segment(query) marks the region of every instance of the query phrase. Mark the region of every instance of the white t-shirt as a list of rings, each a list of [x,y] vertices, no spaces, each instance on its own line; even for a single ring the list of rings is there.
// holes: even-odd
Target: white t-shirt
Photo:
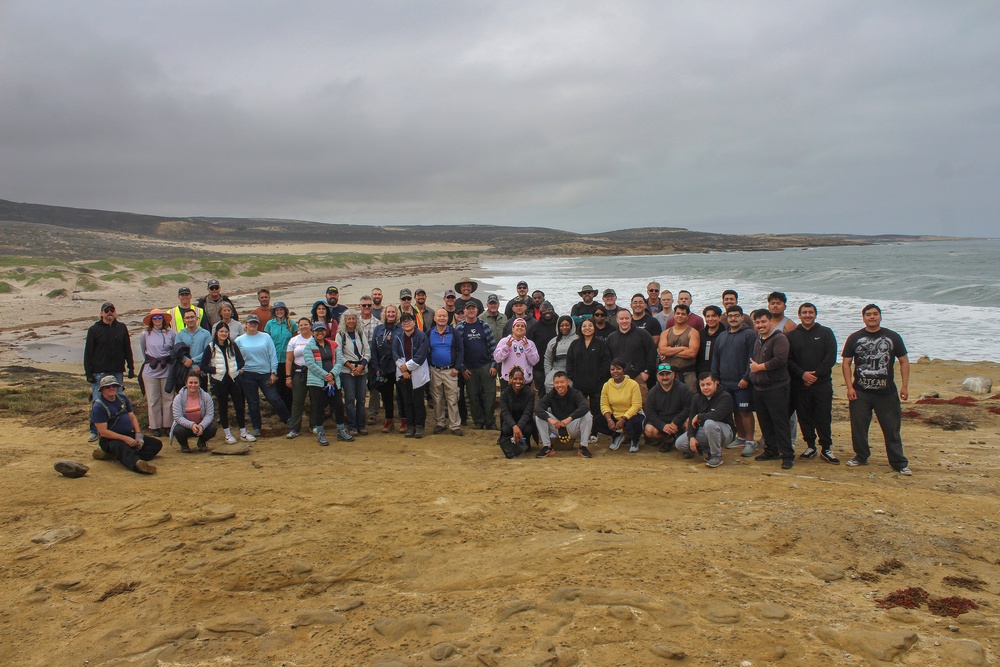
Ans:
[[[290,339],[286,352],[293,352],[293,363],[298,366],[304,366],[303,350],[305,346],[312,337],[304,338],[300,335],[296,335]]]

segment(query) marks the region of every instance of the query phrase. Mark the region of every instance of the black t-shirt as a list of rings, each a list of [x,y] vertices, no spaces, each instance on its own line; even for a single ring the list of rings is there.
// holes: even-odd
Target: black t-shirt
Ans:
[[[645,331],[652,336],[659,336],[662,332],[662,327],[659,321],[655,319],[655,317],[647,311],[641,319],[633,319],[633,327],[644,330]]]
[[[869,332],[864,328],[848,336],[842,354],[842,358],[854,358],[854,386],[856,390],[882,394],[895,393],[896,389],[894,382],[894,364],[896,359],[908,354],[901,337],[895,332],[881,327],[877,332]]]

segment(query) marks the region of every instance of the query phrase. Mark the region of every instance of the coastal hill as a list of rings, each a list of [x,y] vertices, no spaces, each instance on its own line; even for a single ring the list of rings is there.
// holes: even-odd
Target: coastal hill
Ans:
[[[13,202],[0,199],[0,254],[52,257],[71,259],[87,256],[143,257],[151,255],[192,254],[191,247],[179,248],[171,254],[171,242],[204,242],[209,235],[216,243],[260,246],[262,254],[273,244],[325,244],[397,246],[449,243],[500,254],[520,253],[528,246],[541,255],[644,254],[852,245],[905,241],[935,240],[941,237],[887,235],[877,236],[805,234],[765,234],[735,235],[700,232],[674,227],[647,227],[586,234],[539,227],[517,227],[482,225],[450,226],[438,225],[376,226],[260,218],[172,217]],[[212,255],[211,246],[194,250],[196,254]]]

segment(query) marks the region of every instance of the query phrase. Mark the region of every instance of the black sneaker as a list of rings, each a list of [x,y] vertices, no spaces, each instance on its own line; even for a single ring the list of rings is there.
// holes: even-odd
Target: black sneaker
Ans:
[[[552,456],[555,454],[555,450],[551,447],[544,447],[536,454],[536,458],[542,458]]]
[[[792,469],[794,465],[794,461],[791,459],[784,459],[781,465],[781,469],[786,470]]]
[[[825,449],[819,455],[821,459],[827,462],[835,465],[839,465],[840,461],[834,454],[831,449]]]
[[[776,453],[772,453],[765,451],[765,452],[755,457],[755,461],[772,461],[781,459],[780,454]]]
[[[658,451],[661,453],[669,453],[672,448],[672,444],[664,442],[659,446]]]
[[[695,458],[695,454],[693,452],[689,451],[685,451],[682,455],[683,459],[691,459]]]
[[[578,451],[579,455],[586,458],[592,458],[593,454],[590,451],[587,446],[581,446]]]
[[[815,447],[809,446],[800,456],[799,458],[808,460],[813,458],[817,455],[817,451]]]

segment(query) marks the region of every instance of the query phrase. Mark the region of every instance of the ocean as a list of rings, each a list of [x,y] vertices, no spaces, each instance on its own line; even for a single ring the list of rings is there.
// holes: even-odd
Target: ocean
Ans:
[[[478,296],[485,301],[485,294],[495,290],[504,302],[516,294],[515,284],[526,279],[531,290],[542,289],[559,314],[567,313],[578,300],[577,291],[586,283],[601,291],[608,287],[617,290],[619,305],[626,305],[634,293],[644,293],[648,281],[655,280],[675,295],[681,288],[692,292],[694,313],[711,304],[721,305],[721,295],[724,289],[736,289],[744,311],[766,306],[766,295],[772,291],[784,291],[788,297],[787,315],[794,319],[798,305],[808,300],[818,307],[817,321],[833,329],[840,345],[852,331],[862,328],[861,309],[866,303],[876,303],[883,309],[883,327],[897,331],[905,340],[911,361],[923,357],[932,359],[1000,362],[1000,302],[1000,240],[967,240],[889,244],[857,247],[827,247],[754,252],[730,252],[643,256],[587,257],[484,261]]]

